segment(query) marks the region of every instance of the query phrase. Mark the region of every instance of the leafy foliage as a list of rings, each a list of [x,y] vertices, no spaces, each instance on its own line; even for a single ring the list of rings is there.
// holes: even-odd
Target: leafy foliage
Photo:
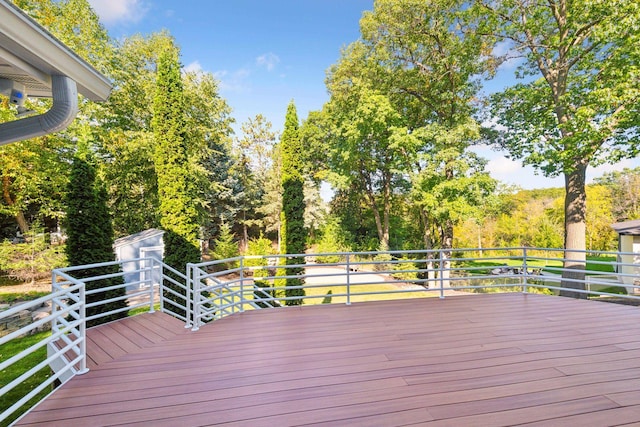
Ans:
[[[260,279],[270,275],[268,268],[268,261],[264,258],[245,258],[244,263],[245,267],[263,267],[253,270],[254,284],[259,288],[271,288],[274,283]],[[271,241],[261,236],[259,238],[249,240],[244,256],[260,256],[274,254]],[[266,297],[269,298],[275,296],[274,290],[255,289],[254,294],[254,299],[259,300]],[[257,305],[262,308],[268,307],[268,304],[263,302],[257,302]]]
[[[282,241],[281,254],[300,254],[304,253],[307,235],[304,226],[304,214],[305,210],[304,195],[304,181],[302,170],[303,149],[298,132],[299,125],[295,105],[292,100],[288,106],[285,121],[285,125],[280,144],[282,159],[281,177],[282,181]],[[292,287],[301,286],[305,281],[301,278],[287,278],[286,283],[286,297],[304,297],[304,289],[291,289]],[[294,267],[286,269],[287,276],[295,276],[303,273],[303,267]],[[286,261],[287,265],[304,263],[304,257],[287,257]],[[287,305],[301,305],[304,300],[300,299],[287,300]]]
[[[194,189],[188,171],[188,145],[184,112],[184,98],[177,49],[170,45],[159,55],[158,70],[152,123],[156,141],[154,161],[158,181],[160,222],[164,230],[165,263],[179,271],[185,271],[186,263],[196,263],[202,260],[198,243],[198,211],[194,201]],[[185,305],[184,298],[165,290],[165,296],[177,304]],[[184,289],[167,280],[164,286],[180,295],[185,296]],[[184,316],[186,313],[184,309],[174,307],[177,314]],[[183,282],[180,278],[174,277],[178,282]]]
[[[239,250],[238,243],[234,240],[234,236],[228,224],[223,222],[220,228],[220,232],[218,238],[214,242],[214,247],[211,253],[213,259],[218,260],[228,259],[237,257],[239,254]],[[226,264],[225,268],[232,268],[237,267],[237,261],[232,264]]]
[[[238,204],[239,214],[237,220],[242,230],[241,247],[246,249],[250,235],[250,230],[264,229],[269,222],[279,223],[280,205],[271,213],[266,208],[267,198],[275,195],[267,194],[269,190],[277,190],[275,197],[278,202],[281,200],[280,181],[279,177],[269,176],[269,171],[276,166],[273,157],[275,148],[276,132],[272,131],[272,124],[259,114],[249,119],[241,126],[243,137],[236,140],[237,164],[238,175],[242,188],[238,198]],[[270,181],[277,185],[270,185]],[[269,216],[273,218],[264,218]]]
[[[640,168],[631,169],[626,168],[621,171],[614,171],[606,173],[602,177],[595,180],[595,182],[604,186],[609,190],[607,196],[610,200],[612,212],[611,213],[615,222],[619,222],[629,220],[640,219]]]
[[[40,279],[50,278],[51,270],[65,266],[67,262],[63,246],[53,246],[48,243],[44,237],[44,234],[38,234],[30,233],[31,235],[26,243],[19,243],[15,244],[7,241],[0,243],[0,269],[9,277],[24,282],[33,282]]]
[[[113,229],[107,206],[107,195],[101,183],[97,181],[95,168],[89,161],[88,153],[82,147],[73,162],[66,202],[67,207],[65,221],[67,237],[65,249],[69,265],[74,266],[115,261],[115,255],[113,249]],[[86,322],[88,327],[126,317],[126,309],[125,288],[122,286],[118,288],[86,295],[86,304],[113,299],[117,300],[96,306],[86,308],[86,316],[91,316],[115,310],[122,311]],[[118,273],[118,265],[110,265],[94,268],[73,271],[76,278],[85,278]],[[92,291],[124,284],[121,276],[114,277],[86,282],[86,291]]]
[[[528,82],[520,83],[492,96],[492,114],[503,128],[500,144],[514,157],[541,170],[547,176],[565,175],[565,232],[564,245],[567,250],[563,286],[583,288],[581,283],[573,281],[584,279],[585,255],[580,251],[585,249],[586,198],[585,181],[587,168],[637,155],[640,141],[639,135],[640,111],[637,106],[640,89],[638,74],[640,9],[634,0],[611,2],[589,1],[532,3],[527,0],[493,2],[482,0],[474,3],[483,32],[493,34],[509,48],[522,53],[523,59],[517,71],[518,76],[528,78]],[[565,295],[584,298],[585,294],[575,292]]]
[[[327,218],[321,230],[321,236],[315,247],[315,252],[320,253],[325,253],[348,252],[352,250],[348,245],[348,240],[345,232],[341,226],[340,219],[334,216]],[[335,263],[340,261],[340,255],[328,255],[326,256],[320,256],[316,257],[316,262],[321,263]]]

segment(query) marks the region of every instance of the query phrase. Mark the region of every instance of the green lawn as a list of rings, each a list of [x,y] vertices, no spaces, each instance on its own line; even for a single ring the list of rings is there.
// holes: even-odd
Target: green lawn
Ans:
[[[485,261],[468,261],[454,262],[454,266],[459,267],[486,267],[486,269],[480,268],[474,271],[474,274],[489,274],[492,269],[496,267],[505,266],[518,267],[522,266],[522,259],[511,259],[505,258],[503,259],[493,259]],[[611,263],[616,261],[616,256],[589,256],[587,259],[586,270],[596,272],[614,273],[612,264],[601,264],[602,262]],[[556,272],[563,266],[561,259],[548,259],[544,260],[538,259],[527,259],[527,264],[528,268],[539,268],[543,271]]]
[[[382,293],[387,292],[397,291],[401,288],[392,284],[370,284],[366,285],[351,285],[351,302],[379,301],[435,296],[440,295],[436,292],[419,291],[419,290],[403,293]],[[309,305],[322,304],[324,299],[330,291],[332,292],[331,299],[331,303],[347,303],[347,296],[334,296],[347,293],[347,287],[343,285],[335,285],[333,286],[326,286],[309,288],[305,289],[307,298],[304,299],[304,305]],[[352,295],[359,293],[364,293],[366,292],[377,292],[377,295]]]
[[[17,292],[8,293],[2,292],[2,288],[0,286],[0,303],[7,303],[12,304],[16,302],[20,302],[33,300],[49,294],[49,292],[39,292],[35,291],[23,292]]]
[[[5,411],[9,407],[47,379],[50,374],[50,369],[47,367],[42,369],[30,377],[21,384],[4,395],[0,396],[0,412]],[[34,366],[46,359],[46,347],[42,347],[17,363],[0,372],[0,387],[4,386]],[[6,360],[14,355],[48,337],[51,332],[43,332],[19,339],[15,339],[0,346],[0,360]],[[9,418],[3,421],[4,425],[8,425],[16,419],[23,413],[48,394],[51,391],[47,388],[41,392],[22,407]]]

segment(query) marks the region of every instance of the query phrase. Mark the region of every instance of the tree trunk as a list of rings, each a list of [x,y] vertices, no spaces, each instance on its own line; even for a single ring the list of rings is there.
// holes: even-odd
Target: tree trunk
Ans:
[[[386,236],[385,236],[383,224],[377,204],[375,200],[375,195],[368,191],[367,192],[367,196],[373,213],[377,231],[380,243],[379,251],[387,251],[389,247],[388,242],[388,231]]]
[[[246,251],[248,247],[248,228],[246,222],[246,211],[243,211],[242,233],[242,238],[240,244],[240,248],[242,253],[246,252]]]
[[[10,190],[10,177],[4,174],[2,179],[3,193],[3,198],[7,205],[15,209],[15,200],[11,197]],[[18,209],[15,214],[15,218],[18,224],[21,233],[24,235],[29,232],[29,227],[23,212]]]
[[[565,250],[564,270],[562,276],[561,286],[567,288],[585,290],[584,278],[585,280],[586,255],[584,251],[586,247],[586,192],[585,187],[586,165],[580,164],[571,173],[565,173],[565,240],[564,244]],[[575,298],[586,299],[588,294],[571,291],[561,291],[559,295]]]
[[[383,236],[382,243],[384,246],[385,250],[389,250],[390,230],[390,222],[391,200],[391,176],[385,176],[384,192],[383,209]]]
[[[431,236],[431,231],[429,222],[427,214],[421,208],[420,213],[423,224],[423,236],[424,246],[427,251],[430,251],[433,247]],[[426,256],[427,262],[426,266],[427,270],[428,288],[433,289],[438,287],[438,286],[435,280],[436,276],[435,271],[435,267],[433,257],[433,252],[428,252]]]

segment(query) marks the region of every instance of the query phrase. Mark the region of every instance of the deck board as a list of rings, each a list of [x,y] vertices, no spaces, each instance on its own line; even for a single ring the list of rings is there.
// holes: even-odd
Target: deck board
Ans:
[[[245,426],[330,425],[387,426],[414,425],[436,426],[523,425],[634,425],[640,422],[640,310],[635,307],[538,295],[505,294],[501,295],[474,295],[338,305],[308,306],[246,312],[208,324],[195,333],[185,329],[180,321],[158,313],[136,317],[89,330],[89,352],[95,361],[89,373],[71,379],[16,424],[23,426],[61,425],[88,426],[115,425],[193,426],[216,425]]]

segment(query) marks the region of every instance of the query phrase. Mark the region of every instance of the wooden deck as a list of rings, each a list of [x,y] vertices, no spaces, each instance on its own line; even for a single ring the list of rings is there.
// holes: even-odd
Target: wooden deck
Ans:
[[[324,425],[331,426],[505,426],[509,425],[588,426],[640,425],[640,309],[635,307],[536,295],[507,294],[462,296],[340,305],[326,305],[254,311],[225,318],[194,332],[175,333],[152,345],[120,349],[85,375],[73,378],[27,415],[17,426],[90,426],[201,426],[210,425],[255,426]],[[92,340],[107,353],[119,341],[112,337],[107,341]]]
[[[152,347],[180,334],[188,332],[184,322],[164,313],[157,312],[152,314],[147,313],[131,317],[115,322],[91,328],[87,331],[87,367],[92,370],[103,364],[142,349]]]

